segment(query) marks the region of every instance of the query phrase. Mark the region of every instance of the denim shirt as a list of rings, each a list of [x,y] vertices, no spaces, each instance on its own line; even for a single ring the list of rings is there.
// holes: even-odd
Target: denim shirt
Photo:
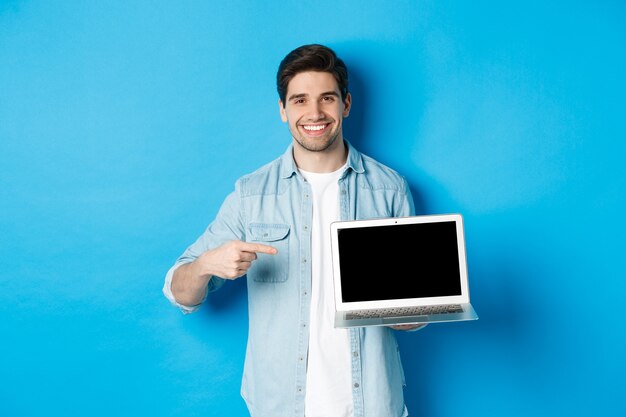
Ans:
[[[312,202],[311,188],[296,168],[291,144],[282,156],[237,181],[233,192],[226,198],[215,219],[195,242],[185,250],[168,272],[163,290],[168,299],[186,313],[194,311],[200,306],[182,306],[174,300],[170,288],[173,271],[182,264],[190,262],[207,250],[233,239],[270,245],[279,249],[276,255],[259,254],[247,273],[249,328],[241,391],[252,417],[303,417],[309,332],[308,328],[311,290],[311,238]],[[399,417],[407,415],[403,393],[405,381],[395,331],[387,326],[349,329],[352,366],[352,390],[355,417]],[[346,140],[348,151],[347,168],[339,180],[340,220],[414,215],[414,203],[406,180],[395,171],[360,153]],[[227,280],[214,276],[209,282],[208,293],[218,290]]]

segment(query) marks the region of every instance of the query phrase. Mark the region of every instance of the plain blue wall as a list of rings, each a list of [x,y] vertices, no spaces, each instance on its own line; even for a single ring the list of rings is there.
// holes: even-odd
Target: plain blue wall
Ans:
[[[353,111],[347,122],[346,136],[367,153],[403,172],[409,181],[423,213],[459,211],[465,215],[472,297],[480,318],[478,322],[430,326],[419,333],[399,335],[407,378],[407,398],[410,416],[626,416],[626,327],[623,316],[625,286],[626,88],[626,3],[619,1],[495,2],[415,1],[219,2],[51,1],[0,1],[0,417],[62,416],[246,416],[239,391],[247,328],[244,281],[235,281],[193,315],[183,316],[160,293],[164,274],[184,248],[201,233],[238,177],[281,154],[291,139],[279,117],[274,79],[279,60],[293,47],[317,41],[335,48],[352,70]]]

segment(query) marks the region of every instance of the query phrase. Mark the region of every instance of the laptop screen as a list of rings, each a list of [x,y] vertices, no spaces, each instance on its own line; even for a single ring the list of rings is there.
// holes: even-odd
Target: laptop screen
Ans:
[[[379,226],[345,228],[338,230],[339,265],[341,277],[341,295],[343,302],[356,302],[413,298],[458,296],[462,294],[457,235],[457,224],[453,221],[407,224],[395,224]]]

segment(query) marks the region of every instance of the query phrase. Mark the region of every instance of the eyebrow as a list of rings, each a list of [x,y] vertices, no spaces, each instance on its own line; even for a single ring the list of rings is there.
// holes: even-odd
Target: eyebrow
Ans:
[[[288,97],[288,101],[291,101],[297,99],[304,98],[308,97],[308,94],[304,93],[300,93],[302,94],[295,94],[291,95]],[[328,96],[332,96],[339,97],[339,94],[335,91],[328,91],[320,94],[320,97]]]

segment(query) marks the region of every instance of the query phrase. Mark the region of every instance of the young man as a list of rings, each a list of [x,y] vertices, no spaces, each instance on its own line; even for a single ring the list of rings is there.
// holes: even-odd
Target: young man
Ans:
[[[309,417],[399,417],[408,415],[403,396],[404,377],[394,330],[388,327],[337,329],[333,326],[333,299],[329,224],[336,220],[414,215],[414,203],[406,180],[395,171],[360,153],[342,135],[342,121],[349,115],[352,98],[348,90],[348,74],[345,64],[328,47],[314,44],[299,47],[288,54],[280,64],[277,75],[280,116],[288,125],[292,141],[285,153],[277,159],[238,180],[233,191],[225,200],[218,214],[198,240],[188,247],[167,273],[163,290],[168,299],[186,313],[195,311],[210,292],[217,290],[228,280],[247,276],[249,315],[249,331],[241,392],[252,417],[304,416]],[[397,326],[401,330],[414,330],[420,326]]]

